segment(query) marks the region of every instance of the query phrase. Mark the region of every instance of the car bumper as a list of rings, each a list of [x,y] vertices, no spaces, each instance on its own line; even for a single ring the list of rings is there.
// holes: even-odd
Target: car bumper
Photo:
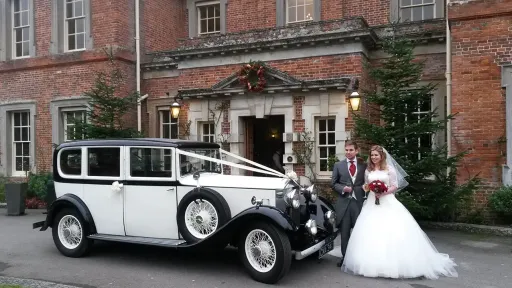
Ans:
[[[39,221],[32,224],[33,225],[33,229],[41,228],[40,231],[44,231],[46,230],[48,226],[45,224],[47,223],[45,219],[44,221]]]
[[[317,252],[319,252],[319,258],[321,258],[327,254],[329,252],[333,250],[334,246],[334,241],[337,236],[337,233],[332,233],[334,234],[331,234],[323,240],[301,251],[295,251],[294,254],[294,258],[297,260],[301,260]]]

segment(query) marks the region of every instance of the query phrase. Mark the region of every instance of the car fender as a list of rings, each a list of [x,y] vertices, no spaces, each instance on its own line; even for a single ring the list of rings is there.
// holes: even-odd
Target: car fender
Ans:
[[[76,208],[82,216],[88,225],[91,233],[96,233],[96,229],[93,217],[83,200],[77,196],[73,194],[65,194],[54,201],[49,208],[45,222],[40,231],[45,231],[49,227],[51,227],[53,220],[55,216],[61,209],[65,207],[69,207]]]
[[[254,206],[246,209],[235,216],[222,227],[213,234],[199,242],[189,244],[179,245],[182,247],[196,247],[205,245],[209,245],[213,242],[229,242],[242,230],[246,223],[251,223],[258,220],[269,222],[283,229],[287,234],[298,231],[299,227],[295,224],[289,216],[282,211],[274,207],[261,205],[263,206]]]

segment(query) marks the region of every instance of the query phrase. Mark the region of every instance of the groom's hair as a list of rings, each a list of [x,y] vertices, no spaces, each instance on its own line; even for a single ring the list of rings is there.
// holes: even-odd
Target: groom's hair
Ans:
[[[358,147],[358,146],[356,142],[352,140],[349,140],[345,142],[345,147],[350,146],[354,146],[354,147],[357,151]]]

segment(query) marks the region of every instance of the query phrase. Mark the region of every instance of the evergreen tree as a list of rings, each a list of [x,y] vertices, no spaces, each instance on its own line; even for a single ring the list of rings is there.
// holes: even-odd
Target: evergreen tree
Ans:
[[[145,137],[134,128],[125,126],[123,122],[127,119],[125,117],[136,108],[140,96],[137,91],[131,92],[123,96],[119,95],[123,92],[124,79],[122,71],[116,64],[113,55],[112,50],[109,51],[105,51],[109,58],[109,71],[105,72],[101,71],[97,72],[94,84],[92,88],[83,95],[89,98],[88,104],[90,106],[87,112],[87,121],[85,122],[81,119],[73,119],[75,126],[73,130],[68,132],[73,139],[94,139],[117,138],[128,138]]]
[[[451,220],[470,199],[478,180],[474,177],[460,187],[456,181],[457,165],[465,153],[461,153],[448,157],[446,145],[438,146],[432,140],[436,134],[445,133],[446,124],[454,115],[445,116],[438,114],[438,108],[430,106],[432,96],[436,88],[435,84],[418,85],[423,72],[424,62],[416,61],[413,52],[415,41],[404,36],[396,34],[396,25],[391,23],[391,36],[382,39],[382,50],[390,56],[377,67],[367,67],[370,79],[377,88],[362,92],[370,110],[376,109],[383,123],[376,124],[372,123],[363,115],[354,115],[355,121],[354,136],[361,141],[370,145],[376,144],[384,146],[409,175],[407,179],[410,186],[396,194],[416,217],[424,219]],[[425,180],[429,178],[434,180]]]

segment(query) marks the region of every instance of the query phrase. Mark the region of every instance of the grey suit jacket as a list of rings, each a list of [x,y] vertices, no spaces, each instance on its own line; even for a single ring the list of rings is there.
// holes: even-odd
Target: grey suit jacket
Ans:
[[[352,201],[357,201],[359,207],[361,208],[366,194],[362,187],[364,184],[365,171],[368,166],[358,158],[357,164],[357,168],[355,181],[353,183],[348,168],[347,158],[340,161],[334,164],[332,175],[332,181],[331,186],[338,196],[335,206],[336,212],[337,226],[340,223],[351,200]],[[350,197],[352,193],[346,193],[342,191],[345,186],[351,187],[356,198],[354,199]]]

